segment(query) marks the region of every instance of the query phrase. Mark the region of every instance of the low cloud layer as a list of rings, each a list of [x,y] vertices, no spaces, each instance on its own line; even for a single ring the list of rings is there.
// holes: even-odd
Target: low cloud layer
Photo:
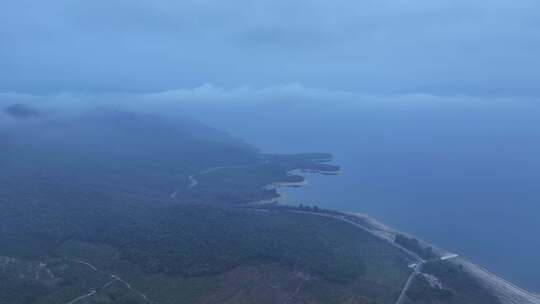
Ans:
[[[260,88],[244,87],[229,89],[208,84],[190,89],[181,89],[149,93],[101,93],[97,94],[65,93],[47,95],[8,93],[0,93],[0,105],[4,110],[4,114],[19,118],[36,117],[46,113],[52,116],[70,116],[98,108],[144,112],[171,116],[184,115],[186,109],[204,109],[213,110],[221,108],[236,109],[282,109],[286,111],[293,109],[297,110],[330,110],[335,111],[350,110],[383,109],[399,110],[408,109],[433,109],[456,108],[470,109],[481,108],[527,107],[535,104],[536,98],[479,97],[463,95],[435,95],[426,93],[378,95],[354,92],[325,90],[310,88],[297,84],[292,84]],[[327,109],[330,102],[333,108]]]
[[[363,122],[380,118],[390,127],[404,123],[423,125],[427,128],[435,128],[439,119],[446,121],[448,128],[453,128],[455,133],[466,132],[464,125],[474,122],[475,127],[494,126],[498,129],[513,128],[514,124],[527,131],[538,129],[537,118],[540,113],[540,105],[536,98],[496,97],[483,97],[463,95],[405,94],[373,94],[315,89],[295,84],[257,88],[247,86],[230,89],[208,84],[190,89],[181,89],[149,93],[101,93],[97,94],[67,93],[45,95],[12,93],[0,93],[0,125],[36,124],[43,120],[71,119],[91,110],[100,109],[117,110],[160,115],[169,119],[184,118],[191,118],[256,142],[258,137],[244,132],[248,129],[261,131],[260,136],[275,136],[292,129],[298,129],[297,141],[308,134],[315,136],[321,132],[307,126],[315,125],[324,130],[325,125],[329,126],[346,121],[348,125],[342,128],[354,132],[364,132]],[[375,131],[383,125],[378,124]]]

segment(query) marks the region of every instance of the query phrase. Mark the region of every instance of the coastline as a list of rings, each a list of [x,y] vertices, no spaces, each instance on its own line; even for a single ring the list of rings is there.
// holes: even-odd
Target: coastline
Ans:
[[[253,206],[262,205],[270,205],[279,204],[283,197],[277,190],[282,187],[299,187],[304,186],[308,184],[307,178],[303,176],[303,180],[298,182],[275,182],[265,186],[262,188],[269,190],[276,190],[276,196],[247,203],[247,205]],[[286,172],[288,176],[294,176],[292,175],[300,176],[298,173],[302,170],[297,169]]]
[[[277,182],[271,183],[271,184],[264,187],[265,189],[272,190],[272,189],[276,190],[280,188],[281,187],[297,187],[304,186],[308,184],[307,178],[306,177],[301,175],[302,169],[295,169],[287,172],[287,176],[300,176],[302,177],[302,181],[294,182]],[[278,198],[282,196],[279,196],[275,198]]]
[[[465,258],[446,250],[436,246],[427,241],[420,239],[413,235],[388,226],[371,216],[367,214],[355,212],[337,212],[351,216],[361,221],[366,228],[379,237],[388,241],[393,242],[397,235],[403,235],[418,240],[421,247],[431,247],[440,258],[464,267],[467,273],[478,280],[498,298],[502,304],[540,304],[540,295],[522,288],[515,284],[492,272],[486,268],[473,263]],[[296,183],[278,182],[269,185],[272,189],[279,190],[280,187],[300,187],[307,184],[307,177],[301,173],[332,175],[338,175],[342,170],[328,172],[317,170],[296,169],[288,172],[288,173],[302,176],[304,180]],[[278,195],[274,198],[255,203],[257,204],[280,204],[284,196],[278,190]]]
[[[463,266],[469,274],[481,281],[490,291],[500,299],[503,304],[540,304],[540,295],[539,295],[520,287],[485,268],[474,263],[461,256],[456,256],[450,262]],[[374,218],[366,214],[360,213],[345,213],[356,217],[365,222],[367,226],[374,230],[379,236],[386,238],[391,239],[400,234],[417,239],[422,245],[432,247],[436,253],[444,259],[444,257],[452,256],[455,254],[435,246],[428,242],[418,238],[413,235],[397,230],[386,225]]]
[[[453,262],[463,266],[469,273],[478,279],[488,288],[493,291],[496,296],[505,304],[521,303],[526,304],[540,304],[540,295],[524,289],[492,272],[486,268],[473,263],[465,258],[460,258]]]
[[[420,239],[413,235],[388,226],[367,214],[355,212],[347,212],[319,209],[319,213],[311,212],[304,212],[300,211],[300,213],[310,213],[322,215],[329,211],[334,213],[334,218],[341,219],[367,230],[374,235],[396,245],[402,249],[418,257],[415,253],[405,248],[395,242],[397,236],[399,235],[416,240],[421,248],[431,248],[438,259],[455,263],[461,266],[466,270],[468,274],[475,278],[504,304],[540,304],[540,295],[534,293],[517,286],[485,268],[473,263],[466,259],[439,247],[432,245],[430,242]],[[291,207],[295,208],[295,205],[284,203],[284,195],[278,191],[280,188],[289,187],[300,187],[308,184],[307,174],[337,175],[341,173],[341,168],[338,170],[311,169],[301,168],[287,171],[287,176],[301,177],[301,180],[293,182],[283,181],[274,182],[263,187],[269,190],[275,190],[275,196],[247,203],[247,205],[256,208],[263,207],[261,208],[276,206]],[[320,163],[332,161],[329,159],[312,159],[309,160],[314,163]],[[222,168],[221,166],[202,173],[206,174]],[[418,258],[422,263],[426,262],[423,258]],[[420,269],[415,269],[415,273],[421,273]],[[254,166],[252,165],[247,165],[241,167]],[[261,164],[267,163],[267,160]]]

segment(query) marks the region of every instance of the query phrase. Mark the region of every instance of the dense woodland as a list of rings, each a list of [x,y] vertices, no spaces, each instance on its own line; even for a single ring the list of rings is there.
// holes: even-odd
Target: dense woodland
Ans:
[[[198,303],[238,303],[237,290],[253,292],[240,298],[247,303],[257,303],[284,301],[293,293],[297,303],[393,303],[410,273],[406,255],[379,238],[334,219],[310,215],[290,213],[288,208],[256,209],[248,203],[275,197],[276,189],[266,186],[278,182],[294,183],[303,181],[303,177],[289,173],[295,169],[333,173],[340,168],[326,163],[332,155],[318,153],[290,155],[263,154],[254,148],[221,132],[188,120],[171,122],[153,116],[98,110],[75,117],[63,118],[34,115],[1,132],[2,155],[0,162],[0,279],[0,304],[37,303],[65,303],[93,290],[86,303],[151,303],[139,289],[163,303]],[[466,280],[464,273],[438,265],[426,265],[426,269],[441,277],[451,286],[452,295],[460,294]],[[464,303],[436,294],[419,280],[409,298],[430,302],[432,297],[441,303]],[[422,250],[414,240],[402,238],[397,242],[414,251]],[[129,286],[118,279],[110,281],[112,272],[131,281]],[[464,299],[474,299],[475,291],[467,290]],[[267,295],[267,283],[277,287],[271,295]],[[305,211],[328,212],[317,208],[300,207]],[[99,271],[81,262],[98,264]],[[418,252],[427,258],[432,252]],[[225,279],[230,275],[242,279]]]

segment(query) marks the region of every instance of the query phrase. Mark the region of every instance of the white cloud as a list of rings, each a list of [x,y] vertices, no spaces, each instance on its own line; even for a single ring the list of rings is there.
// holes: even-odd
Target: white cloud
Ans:
[[[0,93],[0,107],[4,108],[9,105],[18,103],[30,105],[50,115],[74,115],[97,108],[146,112],[171,116],[186,114],[186,110],[226,110],[243,108],[254,109],[271,109],[275,112],[286,111],[293,108],[310,110],[322,112],[347,110],[358,111],[365,109],[388,109],[393,110],[421,108],[447,108],[456,107],[461,108],[492,107],[516,107],[533,104],[535,100],[526,98],[488,98],[462,95],[448,96],[428,94],[424,93],[375,95],[354,92],[325,90],[306,87],[299,84],[291,84],[258,88],[246,86],[234,88],[224,88],[209,84],[188,89],[181,89],[150,93],[104,93],[98,94],[66,93],[47,95],[39,95],[12,93]]]

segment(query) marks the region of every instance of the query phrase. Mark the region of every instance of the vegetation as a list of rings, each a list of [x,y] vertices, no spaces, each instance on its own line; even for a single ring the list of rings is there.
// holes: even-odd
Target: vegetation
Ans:
[[[422,277],[414,281],[411,289],[408,295],[411,304],[428,304],[467,304],[471,303],[484,304],[497,304],[501,301],[493,295],[476,279],[467,273],[461,265],[448,261],[433,261],[425,264],[423,271],[428,274],[435,276],[440,282],[443,288],[442,289],[431,287],[427,280]]]
[[[445,288],[440,288],[431,286],[428,280],[423,276],[421,275],[416,278],[407,294],[410,303],[420,304],[427,303],[452,303],[454,295],[451,291]]]
[[[271,162],[274,163],[279,164],[279,168],[286,171],[296,169],[300,169],[310,171],[316,171],[322,173],[328,172],[329,173],[339,171],[340,167],[335,165],[325,163],[332,159],[332,155],[327,153],[303,153],[301,154],[282,155],[270,154],[264,154],[263,156]]]
[[[47,121],[37,127],[30,125],[22,129],[9,130],[0,165],[0,256],[14,257],[24,265],[40,265],[59,279],[53,282],[32,279],[14,282],[2,290],[8,303],[62,303],[96,290],[91,300],[106,303],[144,303],[144,298],[117,281],[101,290],[114,273],[129,280],[133,286],[166,303],[177,303],[175,299],[184,299],[191,304],[211,295],[229,294],[231,288],[261,288],[259,284],[278,277],[292,283],[280,285],[286,298],[301,283],[311,292],[302,296],[320,303],[331,294],[339,302],[365,291],[383,303],[391,303],[409,273],[402,253],[377,238],[336,220],[286,212],[285,208],[266,211],[237,207],[244,203],[276,196],[275,190],[263,187],[274,182],[299,182],[304,178],[287,173],[296,168],[326,170],[320,162],[331,156],[326,154],[286,155],[265,155],[216,131],[192,123],[156,121],[154,117],[97,111],[69,121]],[[256,276],[255,286],[226,284],[222,281],[233,273],[247,283]],[[19,297],[20,291],[35,285],[28,297]],[[75,262],[82,260],[101,269],[97,272],[85,264]],[[318,294],[316,286],[325,287],[328,295]],[[2,273],[11,278],[17,277],[16,271]],[[190,188],[190,177],[198,182]],[[179,282],[192,288],[178,288]],[[259,271],[267,271],[274,275],[264,275]]]
[[[87,295],[80,303],[128,304],[147,303],[380,303],[394,303],[410,273],[405,254],[387,242],[349,224],[316,213],[333,214],[337,212],[313,207],[275,206],[265,209],[247,203],[277,196],[274,188],[265,186],[278,182],[297,183],[304,178],[290,173],[296,169],[323,172],[336,172],[339,167],[325,163],[332,156],[320,153],[288,155],[261,154],[257,150],[222,133],[190,121],[167,121],[154,117],[118,112],[96,111],[68,120],[54,120],[40,114],[29,123],[1,132],[2,154],[0,161],[0,294],[0,304],[41,304],[66,303]],[[426,268],[448,285],[454,299],[474,299],[475,294],[457,280],[471,283],[465,274],[450,268],[431,264]],[[396,242],[426,257],[430,254],[418,245],[417,241],[399,237]],[[410,298],[431,299],[424,286],[417,286]]]
[[[395,238],[395,242],[400,245],[409,250],[415,253],[419,256],[426,260],[431,260],[439,257],[434,253],[433,248],[424,246],[416,239],[407,237],[407,236],[401,234],[397,234]]]
[[[390,288],[398,288],[407,275],[404,258],[399,252],[383,242],[350,226],[335,220],[280,212],[262,212],[253,210],[201,205],[182,205],[156,208],[150,207],[134,208],[128,213],[123,214],[119,211],[99,203],[89,208],[82,206],[63,212],[59,210],[51,211],[38,207],[34,210],[28,210],[14,218],[12,213],[2,218],[3,225],[16,229],[1,235],[0,255],[23,254],[34,259],[63,258],[58,248],[73,240],[79,240],[94,244],[106,244],[118,250],[118,258],[136,265],[146,274],[164,274],[170,277],[192,277],[218,275],[244,265],[260,265],[277,264],[295,270],[312,274],[326,281],[341,284],[352,284],[360,279],[370,282],[384,284]],[[33,244],[34,239],[40,239],[49,246],[37,248],[18,245],[22,243]]]

